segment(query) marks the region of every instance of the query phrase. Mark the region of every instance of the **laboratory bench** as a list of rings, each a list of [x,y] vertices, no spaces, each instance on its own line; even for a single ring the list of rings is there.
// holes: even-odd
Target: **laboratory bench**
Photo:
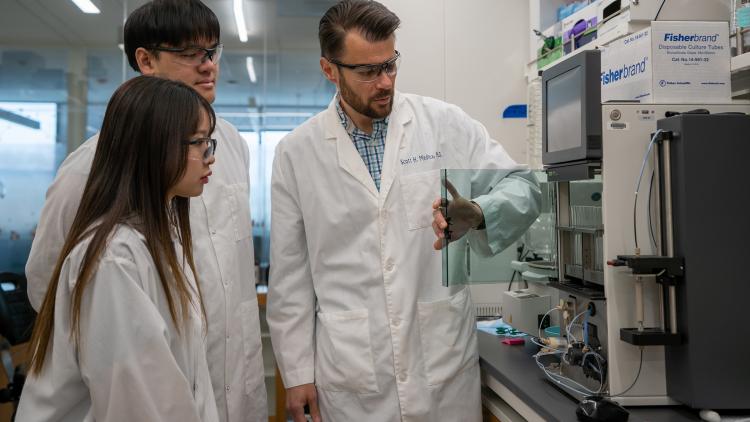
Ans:
[[[576,421],[577,401],[548,380],[536,364],[533,356],[536,351],[533,347],[525,345],[508,345],[501,343],[502,338],[477,329],[482,383],[482,401],[486,411],[502,422],[531,421]],[[688,421],[700,421],[697,412],[685,406],[658,406],[656,407],[628,407],[630,414],[629,421],[667,422]]]

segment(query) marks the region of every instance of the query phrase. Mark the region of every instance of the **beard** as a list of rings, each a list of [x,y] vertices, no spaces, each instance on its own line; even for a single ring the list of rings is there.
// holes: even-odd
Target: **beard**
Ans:
[[[341,73],[339,88],[342,99],[357,112],[372,119],[381,119],[386,117],[392,112],[393,98],[393,89],[387,90],[381,90],[376,94],[365,101],[361,100],[359,96],[354,92]],[[386,107],[376,109],[374,106],[374,100],[390,96],[390,100]]]

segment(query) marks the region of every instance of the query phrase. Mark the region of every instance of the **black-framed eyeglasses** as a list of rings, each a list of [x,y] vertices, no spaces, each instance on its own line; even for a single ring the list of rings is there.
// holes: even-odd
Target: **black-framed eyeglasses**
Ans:
[[[219,63],[223,50],[223,44],[218,44],[211,48],[206,48],[195,46],[190,46],[181,48],[158,46],[152,46],[150,50],[174,53],[174,60],[179,63],[192,66],[196,66],[204,63],[208,60],[215,64]]]
[[[355,76],[355,80],[361,82],[370,83],[376,81],[383,71],[387,76],[394,77],[397,73],[401,58],[400,53],[395,50],[395,56],[392,58],[382,63],[376,64],[347,64],[331,58],[327,59],[330,62],[340,67],[343,67],[352,70]]]
[[[213,138],[200,138],[184,142],[188,145],[204,148],[202,157],[204,161],[209,160],[215,153],[217,146],[217,140]]]

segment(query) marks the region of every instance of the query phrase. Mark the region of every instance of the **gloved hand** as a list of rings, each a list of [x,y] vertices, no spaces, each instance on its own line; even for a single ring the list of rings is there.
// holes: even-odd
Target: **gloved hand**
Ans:
[[[445,234],[444,230],[448,227],[449,233],[448,241],[451,242],[461,238],[471,229],[475,229],[484,223],[484,216],[481,208],[475,203],[461,196],[452,184],[446,180],[445,185],[453,199],[449,201],[446,208],[442,203],[442,199],[438,198],[433,203],[433,221],[432,226],[437,238],[434,244],[434,249],[438,250],[442,249]],[[447,221],[445,215],[449,217]]]

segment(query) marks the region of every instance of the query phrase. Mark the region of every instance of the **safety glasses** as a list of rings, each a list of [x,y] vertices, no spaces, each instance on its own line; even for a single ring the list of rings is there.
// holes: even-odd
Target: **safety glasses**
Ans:
[[[347,64],[334,59],[328,59],[328,61],[340,67],[343,67],[351,70],[354,75],[354,79],[360,82],[367,83],[375,82],[383,72],[389,77],[393,77],[397,74],[398,68],[400,65],[401,57],[399,52],[395,50],[395,56],[392,58],[382,63],[376,64]]]
[[[202,149],[202,159],[205,161],[209,160],[215,153],[217,145],[217,141],[216,139],[205,137],[207,138],[200,138],[193,140],[185,142],[188,145],[196,147]]]
[[[182,48],[178,48],[159,46],[154,46],[150,48],[152,50],[172,53],[174,61],[178,63],[190,66],[197,66],[204,63],[208,60],[215,64],[219,63],[223,50],[223,44],[218,44],[211,48],[204,48],[196,46],[190,46]]]

